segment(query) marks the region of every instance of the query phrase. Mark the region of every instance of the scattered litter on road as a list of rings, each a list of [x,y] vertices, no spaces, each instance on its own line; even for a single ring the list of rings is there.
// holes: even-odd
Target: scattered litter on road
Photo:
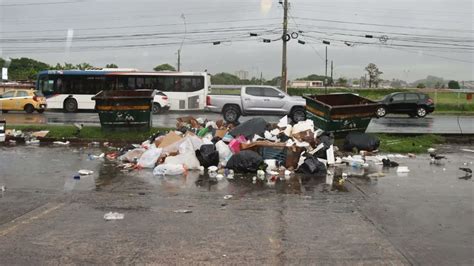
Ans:
[[[406,173],[410,172],[410,171],[407,166],[399,166],[396,171],[398,173]]]
[[[462,151],[474,153],[474,150],[470,149],[461,149]]]
[[[81,175],[90,175],[94,173],[94,171],[90,170],[82,169],[78,171],[78,174]]]
[[[68,141],[62,142],[64,141],[55,141],[54,140],[53,145],[60,146],[66,146],[70,144],[70,142]]]
[[[46,135],[50,132],[47,130],[44,130],[40,131],[32,132],[31,135],[32,136],[36,138],[42,138],[46,137]]]
[[[80,180],[80,175],[75,175],[74,174],[73,179],[78,180]]]
[[[40,144],[40,140],[36,139],[32,139],[30,140],[26,140],[25,143],[27,145],[38,145]]]
[[[226,200],[232,199],[233,197],[233,195],[225,195],[224,198]]]
[[[115,220],[123,220],[124,218],[124,214],[123,214],[116,212],[111,212],[104,214],[104,220],[108,221]]]
[[[187,209],[177,209],[179,210],[174,210],[174,213],[192,213],[192,211]]]

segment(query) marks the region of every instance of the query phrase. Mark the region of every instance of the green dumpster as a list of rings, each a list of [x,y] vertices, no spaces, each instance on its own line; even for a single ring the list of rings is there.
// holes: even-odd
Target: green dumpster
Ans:
[[[353,131],[365,132],[372,118],[377,114],[375,113],[379,103],[370,100],[351,93],[340,94],[312,95],[307,95],[303,96],[306,101],[306,112],[307,118],[313,120],[315,126],[325,131],[339,133],[339,135]]]
[[[153,99],[155,94],[155,90],[113,90],[109,91],[101,91],[91,98],[96,101],[95,110],[98,112],[101,125],[103,130],[112,131],[145,131],[150,129],[152,125],[151,115]]]

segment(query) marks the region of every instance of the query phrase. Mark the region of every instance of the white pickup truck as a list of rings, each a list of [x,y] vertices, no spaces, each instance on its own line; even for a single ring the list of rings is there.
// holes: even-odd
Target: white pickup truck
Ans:
[[[295,122],[301,121],[306,119],[305,108],[305,100],[301,97],[292,97],[275,87],[258,85],[245,85],[232,89],[236,90],[240,90],[240,95],[223,94],[217,95],[211,94],[207,96],[206,105],[205,109],[209,111],[223,114],[223,118],[228,122],[234,122],[238,120],[240,116],[251,115],[287,115]]]

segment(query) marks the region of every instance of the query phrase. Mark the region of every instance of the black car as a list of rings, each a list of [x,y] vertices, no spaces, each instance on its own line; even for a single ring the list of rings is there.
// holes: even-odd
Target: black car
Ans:
[[[433,112],[435,108],[433,100],[427,95],[422,93],[410,92],[396,92],[385,96],[379,103],[382,104],[377,109],[376,113],[377,117],[383,117],[387,114],[390,113],[407,114],[411,117],[424,117],[428,114]]]

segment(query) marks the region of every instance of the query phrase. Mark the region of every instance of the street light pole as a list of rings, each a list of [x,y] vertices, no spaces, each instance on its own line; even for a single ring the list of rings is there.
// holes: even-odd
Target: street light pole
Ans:
[[[288,0],[284,0],[283,8],[284,10],[283,24],[282,47],[282,61],[281,82],[281,89],[286,92],[287,92],[287,38],[287,34],[288,14]]]
[[[183,20],[185,32],[179,49],[178,50],[178,54],[177,71],[179,72],[181,68],[181,50],[185,40],[187,33],[187,28],[185,16],[186,15],[182,14],[181,17]]]
[[[327,68],[328,64],[327,53],[327,45],[325,48],[325,83],[324,81],[325,87],[325,94],[327,94],[328,93],[327,88]]]

